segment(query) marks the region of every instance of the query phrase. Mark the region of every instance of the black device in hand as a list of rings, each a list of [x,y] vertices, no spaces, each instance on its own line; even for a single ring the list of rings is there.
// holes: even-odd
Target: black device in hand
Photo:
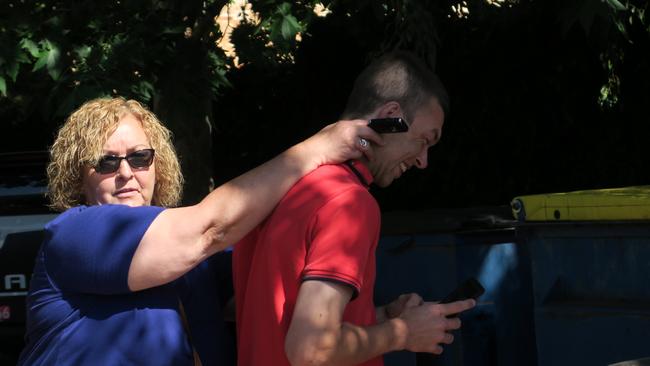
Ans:
[[[406,122],[402,118],[398,117],[391,117],[389,118],[377,118],[369,120],[368,126],[380,134],[385,133],[391,133],[408,132],[408,126]]]
[[[482,285],[476,279],[470,278],[464,282],[439,302],[442,303],[448,303],[461,300],[470,299],[476,299],[482,295],[485,291]]]
[[[471,298],[475,300],[482,295],[485,291],[480,282],[473,278],[469,278],[446,296],[438,303],[444,304]],[[435,356],[429,353],[419,353],[416,354],[416,364],[433,364]],[[454,318],[459,314],[448,314],[446,318]]]

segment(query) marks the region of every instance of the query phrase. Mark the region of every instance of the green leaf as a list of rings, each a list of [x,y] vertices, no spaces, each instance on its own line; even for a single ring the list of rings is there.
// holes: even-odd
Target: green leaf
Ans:
[[[75,48],[74,52],[81,58],[84,59],[91,53],[92,49],[92,47],[87,45],[82,45],[82,46]]]
[[[53,68],[48,67],[48,72],[51,78],[56,81],[57,80],[58,80],[61,74],[61,69],[58,67],[51,67]]]
[[[39,48],[34,42],[29,39],[25,38],[23,38],[20,43],[21,47],[26,50],[30,53],[32,57],[37,58],[39,57],[40,52]]]
[[[47,39],[40,42],[42,49],[38,54],[37,61],[34,65],[32,71],[37,71],[47,65],[48,72],[53,79],[57,80],[60,75],[61,71],[58,65],[58,61],[60,57],[60,52],[57,46],[48,40]]]
[[[37,60],[32,69],[33,72],[39,70],[44,67],[47,63],[47,58],[48,54],[47,50],[39,53]]]
[[[6,82],[4,78],[5,77],[0,76],[0,94],[2,94],[4,96],[8,95],[6,94],[7,90],[6,86]]]
[[[290,40],[294,38],[296,34],[302,30],[302,28],[295,17],[292,15],[286,15],[282,20],[281,28],[281,32],[282,36],[285,40]]]
[[[47,57],[47,65],[48,69],[51,69],[55,67],[60,57],[60,52],[57,46],[49,41],[50,40],[45,40],[45,45],[48,52]]]
[[[606,0],[606,1],[609,5],[609,6],[618,11],[623,11],[627,9],[626,6],[617,0]]]
[[[54,80],[58,80],[60,76],[62,71],[60,65],[59,67],[60,52],[57,46],[48,40],[41,41],[42,50],[38,53],[37,60],[32,69],[32,71],[37,71],[41,69],[46,66],[50,77]]]
[[[284,2],[278,6],[278,12],[282,14],[282,15],[286,15],[290,14],[291,8],[291,4],[287,2]]]
[[[57,28],[61,26],[62,20],[60,16],[49,16],[46,21],[42,24],[45,24],[51,27]]]
[[[617,19],[613,21],[618,31],[627,39],[628,39],[628,36],[627,31],[625,25],[623,22]]]
[[[24,52],[17,52],[15,56],[15,61],[18,63],[30,63],[30,60]]]
[[[16,80],[19,69],[19,62],[15,61],[13,63],[9,64],[9,65],[6,70],[7,70],[7,74],[12,80],[14,83]]]
[[[137,95],[142,101],[148,102],[151,98],[153,94],[154,90],[153,86],[150,82],[146,81],[142,81],[138,83],[131,86],[131,91]]]

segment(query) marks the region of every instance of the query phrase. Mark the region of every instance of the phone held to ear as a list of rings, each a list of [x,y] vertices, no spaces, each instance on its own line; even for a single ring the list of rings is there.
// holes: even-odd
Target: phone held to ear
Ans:
[[[386,133],[393,133],[408,132],[408,126],[406,122],[402,118],[398,117],[392,117],[390,118],[378,118],[369,120],[368,126],[377,132],[381,134]]]
[[[470,278],[464,282],[439,302],[442,303],[448,303],[461,300],[470,299],[476,299],[482,295],[485,291],[482,285],[476,279]]]

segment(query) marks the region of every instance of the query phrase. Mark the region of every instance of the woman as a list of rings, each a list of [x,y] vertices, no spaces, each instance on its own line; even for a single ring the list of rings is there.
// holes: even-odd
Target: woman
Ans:
[[[235,243],[267,216],[286,191],[305,174],[323,163],[339,162],[369,153],[367,139],[380,143],[380,137],[367,127],[365,121],[341,122],[330,126],[257,168],[219,187],[194,206],[171,208],[179,203],[182,180],[178,162],[170,140],[170,133],[153,114],[134,101],[116,98],[88,101],[70,116],[59,132],[51,150],[51,161],[48,167],[49,195],[54,208],[65,211],[46,226],[45,240],[37,257],[28,297],[26,347],[19,360],[20,365],[82,364],[103,365],[190,365],[196,361],[184,325],[180,300],[190,281],[185,275],[212,255]],[[202,353],[204,365],[216,362],[208,353]]]

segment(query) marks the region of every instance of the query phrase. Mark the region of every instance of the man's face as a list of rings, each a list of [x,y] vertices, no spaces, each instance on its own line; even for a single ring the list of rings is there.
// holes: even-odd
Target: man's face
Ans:
[[[380,147],[375,147],[375,155],[372,161],[369,161],[368,166],[374,178],[374,183],[381,187],[387,187],[396,179],[413,166],[422,169],[427,168],[427,154],[428,148],[436,144],[441,138],[444,119],[444,113],[436,98],[431,98],[429,102],[421,107],[416,113],[410,124],[408,132],[404,133],[383,134],[385,145]],[[389,117],[404,117],[400,115],[392,115]]]

